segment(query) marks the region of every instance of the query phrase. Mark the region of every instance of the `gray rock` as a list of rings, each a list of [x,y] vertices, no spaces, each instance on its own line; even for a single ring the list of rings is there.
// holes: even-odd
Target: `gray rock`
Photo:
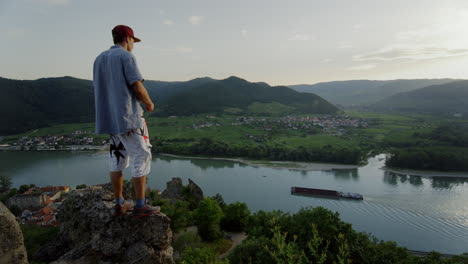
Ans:
[[[189,191],[192,195],[195,201],[196,206],[198,207],[200,200],[201,202],[204,198],[203,192],[201,188],[197,185],[190,179],[189,180],[189,186],[188,184]]]
[[[19,225],[14,216],[3,203],[0,202],[0,264],[17,264],[28,263],[27,254],[23,241],[23,235]]]
[[[172,180],[167,183],[167,187],[161,195],[161,198],[165,199],[176,200],[184,200],[195,204],[193,205],[198,206],[199,202],[204,198],[203,192],[200,187],[196,184],[190,179],[188,184],[186,193],[184,193],[184,188],[181,178],[172,178]]]
[[[170,228],[170,219],[162,213],[150,216],[138,218],[133,217],[129,214],[121,216],[114,216],[114,198],[112,192],[102,186],[93,186],[70,192],[59,208],[57,218],[60,223],[60,233],[56,240],[52,241],[39,250],[35,257],[36,259],[48,262],[55,260],[54,264],[75,263],[150,263],[173,264],[171,243],[172,239],[172,232]],[[59,256],[53,252],[53,248],[60,251]]]
[[[184,187],[183,184],[182,179],[177,177],[178,178],[174,178],[166,184],[167,186],[166,188],[161,195],[161,198],[167,199],[182,200],[183,200],[183,194],[182,192]]]

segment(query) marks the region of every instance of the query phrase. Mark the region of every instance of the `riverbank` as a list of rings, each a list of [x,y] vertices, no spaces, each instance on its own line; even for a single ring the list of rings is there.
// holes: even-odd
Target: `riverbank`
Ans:
[[[161,153],[158,155],[177,158],[190,159],[198,159],[219,160],[230,161],[239,163],[255,167],[265,167],[277,169],[285,169],[303,171],[315,171],[330,170],[351,169],[355,169],[361,167],[357,165],[334,164],[328,163],[315,163],[303,162],[281,161],[274,161],[254,160],[250,160],[238,158],[225,158],[207,157],[185,156],[171,154]]]
[[[388,172],[401,175],[418,176],[425,177],[459,177],[468,178],[468,172],[452,172],[430,171],[412,170],[408,169],[390,168],[385,166],[381,168],[381,169],[387,172]]]
[[[97,152],[104,151],[108,150],[109,146],[107,145],[64,145],[59,148],[55,149],[57,148],[50,146],[20,146],[0,145],[0,151],[88,151]]]

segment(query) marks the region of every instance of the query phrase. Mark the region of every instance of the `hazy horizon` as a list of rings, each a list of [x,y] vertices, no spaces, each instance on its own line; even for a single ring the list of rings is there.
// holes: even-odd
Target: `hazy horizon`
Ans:
[[[308,85],[313,85],[322,83],[335,82],[359,81],[385,81],[408,80],[419,80],[417,79],[384,79],[380,80],[374,79],[364,79],[342,80],[338,80],[313,83],[302,83],[284,84],[276,85],[263,81],[252,81],[248,79],[244,78],[240,76],[231,75],[224,78],[215,78],[208,76],[201,76],[186,80],[161,80],[145,79],[145,81],[150,81],[173,82],[186,82],[194,79],[207,78],[218,80],[222,80],[226,79],[230,77],[236,77],[247,81],[252,83],[261,82],[267,83],[271,86],[287,86]],[[52,76],[42,77],[30,79],[21,79],[9,78],[4,76],[0,76],[0,78],[23,81],[33,81],[41,79],[54,78],[63,78],[68,77],[85,80],[92,81],[92,78],[80,78],[75,76],[67,75],[62,76]],[[452,79],[455,81],[459,80],[461,81],[468,80],[468,79],[441,78],[420,78],[420,80],[439,79]]]
[[[184,81],[205,76],[216,79],[224,79],[230,76],[236,76],[252,82],[265,82],[271,85],[313,84],[322,82],[354,80],[435,79],[445,78],[465,79],[468,62],[468,35],[464,33],[468,27],[468,2],[460,0],[440,1],[415,0],[410,2],[399,0],[390,2],[365,0],[352,1],[312,1],[300,0],[289,2],[274,0],[238,1],[234,2],[207,0],[202,2],[182,1],[140,1],[136,4],[124,1],[56,0],[7,0],[0,3],[1,33],[7,40],[0,43],[0,71],[2,77],[13,79],[32,79],[68,76],[92,80],[92,63],[98,54],[113,45],[110,32],[116,24],[130,25],[143,42],[135,44],[134,52],[145,80]]]

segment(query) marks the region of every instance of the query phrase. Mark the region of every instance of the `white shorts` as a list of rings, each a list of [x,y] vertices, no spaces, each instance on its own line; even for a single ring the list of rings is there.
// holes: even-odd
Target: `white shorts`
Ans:
[[[143,128],[134,129],[126,133],[118,135],[110,135],[110,156],[109,163],[111,172],[121,171],[126,168],[131,164],[132,176],[135,177],[140,177],[148,175],[150,171],[152,157],[151,150],[152,146],[149,141],[149,136],[146,122],[143,118]]]

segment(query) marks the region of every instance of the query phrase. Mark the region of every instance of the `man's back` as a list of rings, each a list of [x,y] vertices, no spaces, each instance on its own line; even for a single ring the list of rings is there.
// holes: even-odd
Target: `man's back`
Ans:
[[[96,122],[96,133],[101,134],[121,134],[133,129],[141,127],[141,118],[143,111],[136,97],[129,87],[137,81],[143,80],[137,66],[134,56],[119,45],[115,45],[100,54],[95,60],[93,72],[93,82],[95,98]]]

